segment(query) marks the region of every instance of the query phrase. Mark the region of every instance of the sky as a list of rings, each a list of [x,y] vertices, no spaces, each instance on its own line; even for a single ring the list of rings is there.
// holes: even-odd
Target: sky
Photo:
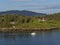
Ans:
[[[48,13],[46,14],[56,13],[60,12],[60,0],[0,0],[0,11],[15,10],[26,10],[40,13]]]

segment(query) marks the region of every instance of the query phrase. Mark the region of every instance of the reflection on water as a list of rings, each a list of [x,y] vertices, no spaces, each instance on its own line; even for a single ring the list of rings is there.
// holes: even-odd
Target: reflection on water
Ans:
[[[55,30],[53,31],[39,31],[29,32],[25,32],[13,33],[0,33],[0,45],[60,45],[60,30]]]

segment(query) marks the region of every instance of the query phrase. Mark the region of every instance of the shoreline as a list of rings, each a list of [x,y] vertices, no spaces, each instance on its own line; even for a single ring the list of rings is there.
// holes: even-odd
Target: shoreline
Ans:
[[[25,31],[47,31],[60,29],[60,28],[55,27],[53,28],[0,28],[0,32],[14,32]]]

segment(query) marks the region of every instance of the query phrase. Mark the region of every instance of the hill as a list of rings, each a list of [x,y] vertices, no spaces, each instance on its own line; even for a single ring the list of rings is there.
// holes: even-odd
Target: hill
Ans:
[[[11,11],[6,11],[0,12],[0,15],[7,14],[14,14],[27,16],[41,16],[39,15],[43,16],[41,15],[46,15],[46,14],[33,12],[32,11],[22,10],[23,11],[15,10],[9,10]]]

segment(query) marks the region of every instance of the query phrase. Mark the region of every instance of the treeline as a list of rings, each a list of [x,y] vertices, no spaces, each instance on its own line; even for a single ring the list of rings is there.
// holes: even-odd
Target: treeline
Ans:
[[[0,15],[0,27],[12,27],[13,25],[9,22],[15,22],[14,26],[15,24],[15,26],[20,25],[26,23],[34,22],[32,21],[35,20],[35,17],[29,16],[21,16],[13,14],[7,14],[5,15]]]
[[[12,27],[11,28],[14,26],[21,28],[24,27],[33,27],[31,28],[35,27],[39,27],[43,26],[43,27],[50,24],[52,23],[52,24],[56,22],[57,24],[59,22],[60,25],[60,13],[57,14],[54,14],[42,16],[21,16],[23,15],[19,16],[21,15],[10,14],[0,15],[0,28],[3,28],[8,27],[6,28],[10,27],[8,28]],[[39,21],[39,19],[43,19],[43,18],[47,20],[45,22],[41,21]],[[15,22],[15,24],[11,24],[12,21],[12,23]],[[46,25],[45,24],[46,22]]]

